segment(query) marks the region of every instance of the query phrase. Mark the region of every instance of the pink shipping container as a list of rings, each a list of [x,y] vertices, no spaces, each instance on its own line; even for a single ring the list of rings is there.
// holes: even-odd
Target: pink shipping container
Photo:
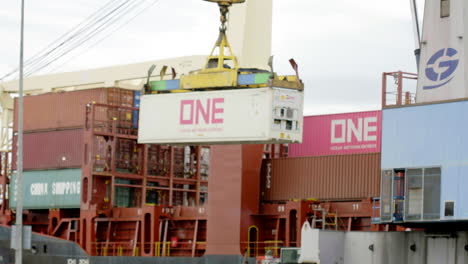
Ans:
[[[362,154],[289,158],[265,160],[263,168],[262,187],[263,200],[276,201],[284,201],[294,199],[307,199],[312,198],[322,200],[353,200],[380,196],[380,153]]]
[[[76,129],[74,130],[68,130],[30,133],[24,134],[23,140],[24,144],[24,153],[23,164],[24,170],[54,169],[65,168],[80,168],[83,154],[82,150],[83,146],[83,129]],[[14,138],[12,156],[13,161],[12,163],[13,169],[16,169],[17,149],[17,138],[15,135]]]
[[[289,144],[289,157],[296,157],[352,154],[367,153],[376,153],[380,152],[381,144],[381,111],[370,111],[368,112],[362,112],[338,114],[314,116],[308,116],[304,117],[303,132],[303,140],[301,144]]]
[[[99,88],[97,89],[83,90],[67,92],[51,93],[28,96],[24,96],[24,131],[45,131],[66,129],[81,128],[84,126],[86,105],[93,102],[100,103],[127,106],[133,106],[133,91],[126,90],[115,88]],[[15,110],[14,117],[14,131],[17,131],[17,111]],[[17,108],[17,101],[15,97],[15,109]]]

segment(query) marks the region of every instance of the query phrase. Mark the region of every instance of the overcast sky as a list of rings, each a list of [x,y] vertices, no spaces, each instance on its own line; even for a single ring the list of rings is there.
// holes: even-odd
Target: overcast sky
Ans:
[[[275,57],[275,70],[279,73],[292,73],[287,60],[292,57],[299,63],[301,77],[306,85],[305,114],[320,114],[380,109],[381,72],[399,70],[415,72],[414,41],[409,0],[274,0],[273,23],[273,53]],[[70,71],[189,55],[199,55],[208,54],[217,36],[218,10],[215,5],[199,0],[159,0],[157,3],[88,51],[81,49],[48,68],[45,72]],[[31,56],[68,31],[102,6],[108,1],[83,0],[26,0],[25,57]],[[3,0],[0,10],[0,76],[17,67],[19,52],[19,20],[20,8],[18,0]]]

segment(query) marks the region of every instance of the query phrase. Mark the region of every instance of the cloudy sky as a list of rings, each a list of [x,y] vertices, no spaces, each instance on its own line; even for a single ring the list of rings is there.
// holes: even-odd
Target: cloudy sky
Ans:
[[[409,0],[274,0],[272,52],[275,56],[275,70],[280,73],[292,73],[287,60],[292,57],[299,63],[301,77],[306,84],[305,111],[308,115],[378,109],[380,105],[382,72],[399,70],[415,72],[414,41]],[[217,36],[218,10],[215,5],[199,0],[147,0],[143,12],[125,25],[111,28],[93,41],[45,69],[42,73],[76,70],[189,55],[208,54]],[[103,6],[106,1],[84,0],[48,0],[36,1],[26,0],[25,57],[32,56],[78,24],[91,14]],[[0,12],[0,76],[17,67],[19,52],[19,20],[20,8],[18,0],[3,0]]]

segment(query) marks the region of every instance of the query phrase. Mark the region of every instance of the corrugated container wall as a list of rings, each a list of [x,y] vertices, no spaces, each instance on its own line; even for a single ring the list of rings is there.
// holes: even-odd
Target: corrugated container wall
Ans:
[[[277,201],[281,201],[293,199],[305,199],[312,198],[324,200],[344,200],[359,199],[379,196],[380,184],[380,153],[372,153],[370,154],[362,154],[329,156],[286,158],[265,160],[262,178],[262,186],[263,200]]]
[[[146,95],[142,97],[139,120],[138,143],[163,144],[209,144],[270,143],[300,143],[302,138],[303,108],[303,93],[299,91],[277,88],[261,88],[257,89],[241,89],[210,91],[199,93],[170,93],[159,95]],[[165,129],[160,129],[163,123]]]
[[[135,104],[134,91],[115,88],[99,88],[95,89],[45,94],[24,97],[24,157],[23,161],[24,170],[37,170],[71,168],[80,168],[82,159],[83,135],[83,129],[85,122],[86,105],[92,102],[131,107]],[[135,123],[132,110],[99,108],[96,113],[96,118],[100,120],[119,119]],[[16,131],[13,137],[12,169],[16,170]],[[14,129],[17,129],[17,114],[15,110]],[[15,99],[15,109],[17,102]]]
[[[126,106],[133,106],[133,91],[114,88],[101,88],[97,89],[83,90],[76,91],[55,93],[51,93],[29,96],[24,96],[24,131],[32,132],[35,131],[45,131],[75,128],[81,128],[84,126],[86,105],[93,102]],[[14,131],[17,131],[17,111],[14,112]],[[15,97],[15,109],[17,109],[17,101]]]
[[[60,170],[27,171],[23,173],[23,181],[22,188],[24,209],[44,209],[67,208],[80,208],[81,178],[81,169],[64,169]],[[10,197],[10,208],[16,208],[16,176],[15,172],[12,176],[12,181]]]
[[[364,112],[350,113],[304,117],[303,134],[303,140],[301,144],[289,144],[289,157],[296,157],[334,155],[368,153],[375,153],[380,152],[381,132],[381,111]]]
[[[82,163],[83,129],[75,129],[73,130],[68,130],[30,133],[24,134],[23,141],[24,146],[23,165],[24,170],[52,169],[63,168],[80,168]],[[13,170],[16,170],[17,150],[17,137],[14,135],[12,155],[12,166]]]

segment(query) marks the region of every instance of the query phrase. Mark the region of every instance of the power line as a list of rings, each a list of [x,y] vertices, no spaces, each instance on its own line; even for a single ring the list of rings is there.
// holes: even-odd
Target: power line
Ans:
[[[99,23],[100,21],[114,12],[130,1],[131,0],[126,0],[125,2],[119,5],[109,13],[105,14],[103,18],[98,18],[98,21],[94,22],[90,26],[91,21],[82,26],[82,28],[78,30],[79,31],[75,33],[50,50],[40,57],[32,61],[30,65],[27,66],[32,67],[31,64],[33,65],[42,59],[46,58],[49,55],[55,51],[59,49],[65,45],[70,43],[70,41],[71,41],[87,30],[95,24]]]
[[[40,51],[25,61],[26,65],[37,59],[38,57],[43,56],[40,54],[47,52],[49,48],[53,47],[56,42],[60,42],[66,37],[71,34],[76,30],[80,30],[80,25],[82,29],[83,28],[96,18],[93,18],[99,15],[103,10],[107,9],[113,4],[118,3],[115,1],[110,0],[110,1],[96,11],[74,27],[66,33],[62,35],[58,38],[52,42]],[[3,80],[8,77],[18,72],[19,68],[20,67],[17,67],[0,78],[0,80]]]
[[[74,34],[70,37],[64,41],[33,63],[28,65],[28,71],[26,72],[26,76],[29,76],[37,71],[37,69],[40,69],[42,65],[48,65],[73,49],[77,47],[82,43],[82,39],[85,38],[94,32],[96,24],[98,29],[103,27],[107,25],[110,19],[114,18],[116,13],[120,10],[125,10],[127,4],[131,3],[132,0],[126,0],[100,18],[95,22],[89,26],[85,25],[80,31]],[[55,51],[60,52],[61,49],[68,49],[68,50],[57,57],[56,55],[53,60],[48,62],[44,62],[47,58],[47,56],[51,56]],[[67,47],[72,46],[71,49]],[[89,30],[92,30],[90,34]],[[102,24],[98,24],[102,22]]]
[[[138,0],[129,4],[129,5],[122,9],[117,9],[112,12],[111,16],[107,16],[103,24],[99,25],[90,32],[85,35],[80,37],[77,41],[79,41],[78,43],[64,51],[48,61],[43,63],[42,65],[30,70],[27,74],[28,76],[43,69],[51,64],[56,61],[70,53],[72,51],[81,46],[90,40],[97,35],[105,30],[110,26],[114,24],[125,17],[126,14],[130,14],[137,8],[142,4],[148,0]]]
[[[28,60],[26,76],[29,76],[47,67],[56,61],[62,58],[71,52],[84,45],[100,33],[104,33],[108,29],[119,21],[127,17],[131,14],[136,14],[115,28],[108,34],[91,44],[88,48],[94,47],[116,31],[129,23],[142,13],[161,0],[155,0],[141,10],[134,11],[149,0],[128,0],[116,1],[111,0],[106,4],[72,29],[60,37]],[[0,78],[2,80],[16,73],[16,69]],[[103,11],[110,9],[110,11],[103,13]],[[61,42],[58,44],[55,42]]]
[[[94,42],[87,47],[81,52],[73,56],[66,61],[54,68],[48,71],[48,73],[52,73],[59,69],[74,59],[78,56],[82,55],[91,50],[91,49],[99,44],[105,40],[118,30],[119,30],[124,27],[130,23],[137,17],[143,13],[148,10],[156,4],[160,2],[160,0],[153,0],[153,2],[148,5],[144,7],[139,11],[132,17],[122,24],[118,26],[109,32],[108,34]]]

